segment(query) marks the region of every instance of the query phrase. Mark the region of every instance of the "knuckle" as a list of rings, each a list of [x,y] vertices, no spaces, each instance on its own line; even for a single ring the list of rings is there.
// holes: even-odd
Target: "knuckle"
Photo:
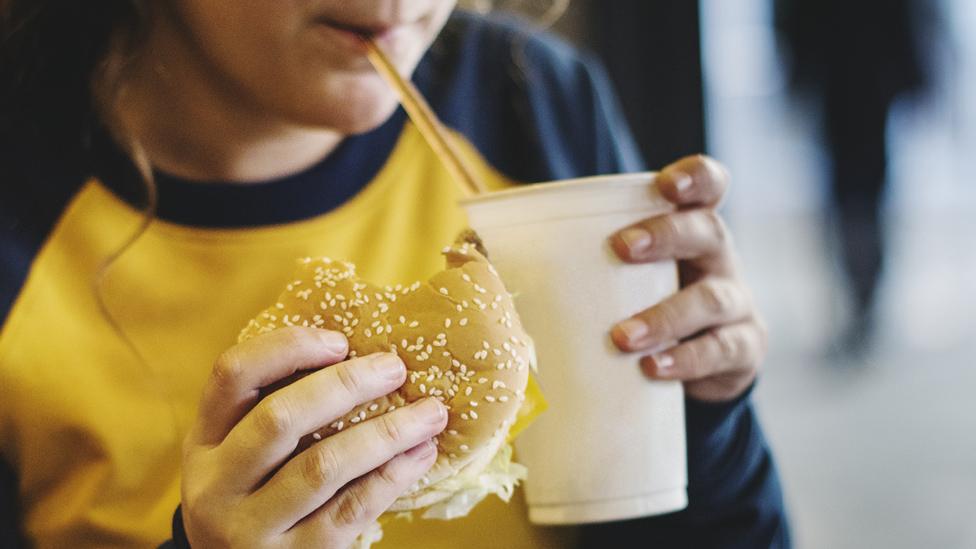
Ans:
[[[714,210],[709,209],[702,212],[704,221],[706,233],[710,242],[712,242],[715,249],[719,249],[727,245],[730,241],[730,232],[722,216]]]
[[[734,364],[739,356],[742,345],[741,338],[737,330],[729,329],[710,330],[709,334],[715,346],[719,360],[727,364]]]
[[[348,526],[357,524],[364,521],[369,518],[370,510],[370,505],[362,484],[357,484],[350,487],[339,496],[335,510],[334,517],[337,523],[343,526]]]
[[[359,396],[363,391],[366,384],[364,379],[364,375],[361,368],[357,367],[362,361],[346,361],[338,364],[333,367],[337,378],[344,391],[358,403]]]
[[[377,420],[377,424],[376,428],[382,437],[391,442],[396,442],[402,439],[403,433],[401,428],[396,419],[394,419],[395,414],[382,414]]]
[[[384,484],[393,487],[400,485],[400,477],[398,463],[404,460],[394,460],[386,463],[377,470],[377,478]]]
[[[239,351],[235,346],[222,352],[217,358],[214,363],[211,377],[214,383],[219,387],[233,387],[243,375],[243,362],[241,359]]]
[[[301,354],[312,354],[317,350],[316,341],[307,328],[293,326],[278,330],[278,337],[280,338],[279,345],[297,350]]]
[[[728,284],[714,279],[709,279],[702,282],[699,287],[704,305],[707,311],[713,315],[723,317],[732,312],[736,307],[736,298],[734,289]]]
[[[294,415],[289,406],[283,398],[273,394],[264,398],[257,407],[255,421],[257,427],[262,434],[269,437],[275,437],[284,435],[289,433],[294,423]]]
[[[648,326],[662,338],[667,339],[678,337],[680,322],[680,313],[675,305],[668,301],[664,301],[641,315]]]
[[[314,491],[318,491],[330,485],[339,475],[340,466],[335,451],[329,446],[321,445],[306,453],[309,454],[304,463],[301,471],[304,482]]]
[[[752,325],[752,329],[749,333],[750,337],[744,338],[748,344],[746,347],[746,354],[744,361],[749,368],[758,371],[767,352],[768,348],[768,332],[765,323],[762,319],[756,318]]]

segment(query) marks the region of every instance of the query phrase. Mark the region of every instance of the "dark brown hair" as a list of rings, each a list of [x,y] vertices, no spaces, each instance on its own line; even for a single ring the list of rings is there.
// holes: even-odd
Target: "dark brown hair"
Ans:
[[[135,52],[149,25],[149,3],[145,0],[106,0],[95,2],[80,2],[76,0],[0,0],[0,130],[8,137],[27,141],[44,149],[57,150],[60,157],[81,155],[93,130],[99,122],[97,95],[103,95],[102,100],[110,100],[126,58]],[[92,85],[100,75],[110,78],[99,78],[99,90]]]

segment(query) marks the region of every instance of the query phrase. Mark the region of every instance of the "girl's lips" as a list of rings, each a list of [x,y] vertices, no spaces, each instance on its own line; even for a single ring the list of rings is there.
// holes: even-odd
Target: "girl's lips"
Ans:
[[[343,48],[359,54],[365,54],[367,49],[363,39],[364,34],[351,28],[337,25],[329,21],[321,20],[315,21],[315,26],[327,40],[338,45]]]
[[[400,25],[380,27],[362,27],[352,26],[325,19],[318,19],[315,23],[329,39],[339,43],[344,47],[358,53],[365,54],[367,49],[363,39],[369,37],[382,44],[391,42],[401,29],[405,29],[408,25]]]

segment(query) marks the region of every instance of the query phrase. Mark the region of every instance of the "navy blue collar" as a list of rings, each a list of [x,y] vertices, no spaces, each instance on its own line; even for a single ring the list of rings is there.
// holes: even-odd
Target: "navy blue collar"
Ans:
[[[157,218],[185,225],[215,228],[249,227],[284,223],[306,219],[329,212],[346,202],[372,181],[390,156],[402,131],[406,118],[402,109],[398,109],[383,125],[369,132],[348,137],[330,154],[318,163],[300,172],[280,178],[246,185],[223,181],[205,182],[190,181],[157,171],[155,175],[159,198]],[[94,143],[95,173],[104,184],[125,200],[135,205],[144,204],[144,191],[134,167],[127,156],[103,133]]]

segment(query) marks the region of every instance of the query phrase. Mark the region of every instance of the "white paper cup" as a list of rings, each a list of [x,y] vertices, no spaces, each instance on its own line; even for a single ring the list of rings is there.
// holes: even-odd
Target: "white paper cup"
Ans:
[[[655,174],[643,173],[596,177],[534,185],[462,200],[472,226],[482,237],[491,259],[514,298],[524,326],[535,342],[539,364],[539,382],[550,408],[515,441],[518,460],[530,469],[525,489],[530,521],[540,524],[565,524],[621,520],[676,511],[687,506],[687,481],[683,395],[681,383],[650,381],[641,374],[636,355],[619,352],[609,339],[609,330],[615,323],[663,299],[678,289],[675,262],[634,265],[622,263],[609,248],[607,236],[631,223],[672,209],[652,184]]]

